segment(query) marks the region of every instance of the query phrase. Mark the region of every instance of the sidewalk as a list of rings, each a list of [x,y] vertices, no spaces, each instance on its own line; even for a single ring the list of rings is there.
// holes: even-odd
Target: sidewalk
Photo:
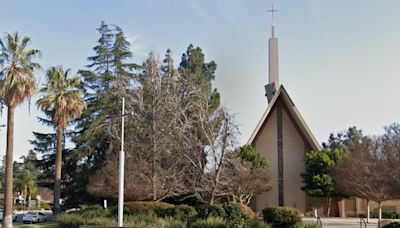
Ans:
[[[322,221],[323,228],[357,228],[355,227],[360,228],[360,219],[358,218],[342,218],[335,217],[331,218],[321,218],[321,223]],[[370,219],[369,223],[367,225],[368,228],[376,228],[377,226],[377,219]],[[318,220],[314,217],[305,217],[307,218],[303,218],[303,221],[307,223],[308,222],[315,222]],[[400,221],[398,220],[391,220],[394,221]],[[364,224],[361,226],[364,227]]]

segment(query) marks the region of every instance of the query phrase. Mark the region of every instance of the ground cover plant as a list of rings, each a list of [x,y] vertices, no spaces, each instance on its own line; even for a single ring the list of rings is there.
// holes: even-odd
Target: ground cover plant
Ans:
[[[382,226],[382,228],[400,228],[400,222],[393,222]]]
[[[60,227],[57,223],[51,222],[49,223],[45,223],[33,224],[17,225],[13,227],[20,228],[58,228]]]
[[[385,219],[400,219],[400,213],[395,211],[382,211],[382,218]],[[373,218],[378,218],[379,216],[379,211],[377,210],[372,210],[371,213],[370,217]]]

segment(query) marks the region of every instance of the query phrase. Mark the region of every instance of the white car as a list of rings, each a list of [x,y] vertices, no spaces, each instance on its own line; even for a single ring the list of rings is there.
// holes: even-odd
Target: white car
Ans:
[[[22,219],[24,223],[31,223],[46,222],[46,215],[41,212],[29,212],[25,214],[24,214]]]
[[[12,221],[15,222],[17,217],[16,213],[13,212],[12,215]],[[3,215],[3,208],[0,208],[0,221],[2,221]]]

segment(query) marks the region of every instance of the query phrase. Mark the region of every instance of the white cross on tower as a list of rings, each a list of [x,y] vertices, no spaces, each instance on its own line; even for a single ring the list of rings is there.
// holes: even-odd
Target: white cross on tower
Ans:
[[[274,25],[274,12],[279,12],[279,10],[275,9],[274,10],[274,5],[272,1],[272,9],[268,10],[268,12],[271,12],[272,16],[272,25]]]

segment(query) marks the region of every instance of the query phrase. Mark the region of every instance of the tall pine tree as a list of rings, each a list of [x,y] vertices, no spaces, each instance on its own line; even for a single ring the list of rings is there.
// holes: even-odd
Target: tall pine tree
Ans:
[[[110,157],[114,157],[119,150],[120,138],[120,122],[118,117],[121,113],[121,103],[122,96],[129,96],[129,86],[132,82],[133,72],[137,64],[130,63],[132,56],[130,49],[130,44],[127,40],[122,29],[117,26],[110,26],[103,21],[98,29],[100,36],[97,45],[93,48],[95,55],[88,58],[89,63],[87,69],[79,71],[83,82],[83,88],[85,92],[85,100],[87,104],[87,109],[82,116],[76,123],[77,133],[73,140],[76,145],[74,153],[82,162],[78,166],[79,174],[73,179],[71,183],[66,189],[66,195],[75,197],[68,197],[66,203],[74,206],[87,199],[95,200],[86,191],[86,185],[89,175],[102,166],[104,162]],[[127,105],[129,109],[129,101]]]

